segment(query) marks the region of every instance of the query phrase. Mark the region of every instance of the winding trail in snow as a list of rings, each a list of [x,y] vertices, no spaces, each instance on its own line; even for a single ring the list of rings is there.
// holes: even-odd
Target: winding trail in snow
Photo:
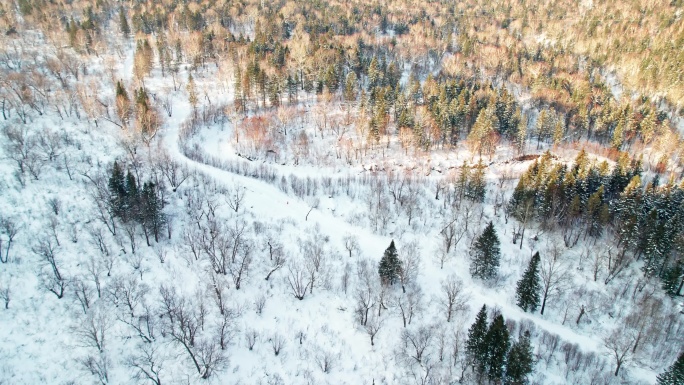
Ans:
[[[245,196],[246,206],[258,216],[283,219],[292,218],[303,224],[303,220],[310,207],[300,199],[286,194],[273,185],[261,180],[236,174],[189,158],[180,149],[180,125],[190,117],[190,108],[177,98],[176,102],[184,106],[174,106],[174,114],[161,138],[163,145],[174,159],[180,160],[223,183],[229,184],[239,183],[251,192]],[[602,345],[596,336],[583,335],[568,327],[522,311],[507,301],[497,291],[483,287],[472,280],[466,270],[465,275],[461,271],[459,275],[471,293],[471,304],[475,310],[484,302],[488,307],[501,309],[505,316],[520,321],[526,319],[534,322],[537,327],[558,335],[564,340],[578,344],[585,351],[603,352]],[[366,254],[380,257],[391,238],[373,234],[367,229],[352,225],[340,218],[321,210],[313,210],[307,223],[319,223],[322,231],[332,237],[341,239],[344,234],[349,233],[356,235]],[[439,280],[433,279],[427,274],[422,275],[423,286],[435,286],[426,292],[439,292]],[[434,268],[431,262],[426,262],[424,270],[433,273],[438,277],[444,276],[444,271]],[[278,165],[271,165],[277,169]]]

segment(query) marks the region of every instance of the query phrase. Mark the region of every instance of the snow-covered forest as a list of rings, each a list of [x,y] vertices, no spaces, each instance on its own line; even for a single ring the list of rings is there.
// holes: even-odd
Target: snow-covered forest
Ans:
[[[681,1],[625,2],[618,12],[599,2],[557,2],[532,6],[524,2],[312,1],[258,1],[146,2],[1,0],[0,13],[0,385],[19,384],[684,384],[682,296],[684,283],[684,169]]]

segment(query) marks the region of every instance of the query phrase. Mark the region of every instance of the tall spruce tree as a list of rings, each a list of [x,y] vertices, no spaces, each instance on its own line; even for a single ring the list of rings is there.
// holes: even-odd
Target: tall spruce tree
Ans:
[[[156,185],[152,182],[146,182],[143,187],[140,202],[140,216],[147,243],[149,246],[149,233],[154,235],[155,242],[159,242],[159,234],[163,225],[166,223],[166,218],[162,210],[162,205],[158,195]]]
[[[684,352],[681,352],[676,362],[671,366],[664,372],[657,376],[657,385],[684,385]]]
[[[398,253],[393,240],[392,240],[389,246],[385,251],[379,265],[379,273],[382,283],[386,285],[392,285],[399,277],[402,269],[401,262],[398,257]]]
[[[119,7],[119,22],[121,31],[124,37],[128,37],[131,31],[127,20],[125,12],[123,7]]]
[[[488,330],[485,338],[487,349],[487,354],[486,369],[490,380],[500,384],[504,377],[507,357],[510,346],[509,334],[505,324],[504,317],[499,313],[493,320]]]
[[[486,191],[485,170],[485,166],[482,161],[482,159],[480,159],[479,163],[473,167],[468,182],[467,181],[466,195],[469,199],[475,202],[484,202]]]
[[[108,184],[110,195],[110,207],[112,208],[112,212],[115,217],[122,217],[125,209],[126,191],[124,174],[122,169],[119,164],[115,160]]]
[[[528,266],[521,279],[518,281],[516,290],[517,304],[520,307],[525,311],[534,312],[540,304],[540,291],[541,287],[540,283],[539,270],[540,256],[537,251],[533,256]]]
[[[672,267],[665,269],[662,278],[663,284],[663,288],[667,294],[673,297],[680,295],[681,290],[684,283],[684,267],[682,261],[677,261]]]
[[[471,250],[471,259],[470,272],[473,277],[485,279],[491,279],[497,274],[499,265],[500,255],[500,243],[492,222],[490,222],[482,233],[475,242]]]
[[[488,350],[486,337],[488,329],[486,304],[483,306],[478,313],[475,321],[468,330],[468,338],[466,342],[466,353],[476,373],[481,376],[485,371],[487,360]]]
[[[523,335],[510,349],[506,365],[506,383],[512,385],[523,385],[528,383],[527,376],[532,373],[534,364],[533,351],[530,342],[530,334],[528,330]]]
[[[133,175],[129,169],[125,181],[125,192],[123,212],[122,213],[121,218],[123,222],[127,222],[130,220],[134,220],[138,221],[140,218],[140,212],[139,208],[140,198],[137,181],[134,175]]]

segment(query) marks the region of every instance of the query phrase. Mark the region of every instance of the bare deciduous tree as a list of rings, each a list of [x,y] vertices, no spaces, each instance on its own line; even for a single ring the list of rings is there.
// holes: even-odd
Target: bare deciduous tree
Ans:
[[[422,291],[418,285],[411,285],[405,293],[395,296],[394,303],[397,311],[401,317],[405,328],[411,324],[412,320],[423,308],[423,298]]]
[[[12,277],[9,275],[2,275],[0,282],[0,298],[4,303],[4,308],[8,310],[11,297],[12,293],[11,289],[12,285]]]
[[[228,360],[219,344],[219,339],[214,336],[203,338],[197,333],[202,329],[203,319],[203,310],[192,307],[192,302],[188,301],[174,290],[164,286],[160,287],[161,300],[161,310],[164,323],[164,329],[175,343],[183,348],[201,378],[205,379],[210,377],[213,372],[223,369],[227,365]]]
[[[56,257],[56,245],[48,238],[46,237],[39,240],[37,244],[32,249],[33,253],[39,257],[41,262],[41,268],[40,275],[43,287],[54,294],[60,299],[64,296],[68,281],[61,271],[61,267]]]
[[[109,367],[111,363],[109,359],[105,353],[101,353],[96,355],[89,355],[84,358],[79,360],[79,362],[83,369],[92,375],[95,376],[102,385],[109,385]]]
[[[248,277],[252,261],[252,241],[245,240],[241,244],[232,257],[232,259],[228,265],[228,272],[232,278],[235,289],[239,290],[244,282]]]
[[[351,277],[351,273],[352,269],[351,264],[347,263],[346,262],[344,270],[340,279],[341,279],[341,286],[346,296],[349,286]]]
[[[285,337],[281,334],[276,332],[269,340],[275,356],[278,356],[284,347],[286,343]]]
[[[246,188],[239,183],[229,188],[225,198],[226,202],[233,211],[237,213],[242,205],[245,197],[246,192]]]
[[[605,346],[610,352],[616,363],[616,369],[613,375],[618,376],[620,370],[623,365],[631,359],[633,355],[632,351],[635,341],[635,337],[632,332],[619,329],[618,331],[617,329],[603,340]]]
[[[3,247],[4,240],[0,237],[0,262],[5,263],[9,262],[10,250],[11,246],[20,230],[20,227],[17,223],[15,219],[4,217],[0,217],[0,230],[2,235],[7,239],[4,248],[4,259],[3,256]]]
[[[566,266],[561,259],[561,250],[557,245],[553,245],[547,252],[543,254],[540,266],[540,272],[542,291],[542,305],[539,313],[543,315],[547,304],[547,300],[557,292],[566,281],[568,271]]]
[[[300,249],[305,261],[305,266],[309,276],[308,282],[310,294],[313,294],[313,287],[316,285],[318,277],[323,274],[322,270],[324,266],[325,258],[328,252],[325,247],[327,240],[320,232],[319,228],[315,228],[310,238],[304,241],[300,242]]]
[[[444,309],[447,317],[447,322],[450,322],[454,313],[467,309],[468,293],[464,291],[463,282],[454,275],[450,275],[446,280],[442,282],[442,294],[439,299],[439,301]]]
[[[271,253],[271,257],[270,262],[268,269],[269,271],[265,278],[268,281],[271,277],[272,274],[281,269],[285,265],[286,261],[285,255],[282,253],[282,248],[280,252]]]
[[[162,385],[160,376],[167,358],[158,345],[147,343],[139,343],[136,348],[136,351],[126,359],[126,365],[134,371],[133,377],[139,381],[150,381],[155,385]]]
[[[399,272],[399,281],[402,287],[402,291],[406,293],[406,286],[414,282],[418,275],[420,268],[420,249],[418,243],[415,241],[410,241],[403,246],[399,256],[401,263],[401,268]]]
[[[245,331],[245,341],[247,342],[248,348],[251,351],[257,342],[259,337],[259,335],[256,330],[252,329]]]
[[[421,326],[415,329],[411,329],[405,328],[402,332],[401,338],[402,344],[401,356],[412,360],[421,365],[426,358],[424,356],[429,347],[434,336],[435,328],[428,326]]]
[[[73,280],[72,285],[71,285],[74,291],[75,296],[82,309],[86,315],[91,305],[94,300],[95,291],[90,285],[90,284],[79,277],[78,277]]]
[[[370,310],[375,306],[375,299],[377,298],[375,294],[375,289],[374,285],[362,283],[358,289],[357,287],[355,298],[356,296],[356,311],[358,318],[359,323],[363,326],[366,326],[368,322]]]
[[[345,248],[348,252],[350,258],[352,257],[353,253],[359,252],[360,250],[360,245],[359,245],[357,237],[351,234],[346,234],[343,238],[344,246]]]
[[[314,356],[314,360],[323,373],[330,373],[334,369],[338,362],[340,357],[340,353],[335,353],[326,349],[322,347],[317,347]]]
[[[292,259],[288,265],[288,269],[289,273],[287,277],[288,283],[295,298],[302,300],[305,298],[310,283],[308,280],[308,276],[303,265],[305,263],[302,261],[293,261]]]
[[[374,346],[374,342],[375,338],[381,329],[384,324],[384,319],[373,312],[372,312],[368,318],[366,319],[366,323],[364,324],[364,328],[366,332],[370,338],[371,346]]]
[[[221,314],[216,324],[216,332],[219,343],[222,350],[225,350],[234,338],[236,333],[236,321],[240,316],[242,312],[239,307],[227,307],[221,310]]]
[[[112,318],[105,310],[98,307],[92,307],[77,323],[73,329],[74,336],[81,346],[86,347],[95,348],[99,353],[103,353],[105,348],[106,338],[108,331],[112,326]]]

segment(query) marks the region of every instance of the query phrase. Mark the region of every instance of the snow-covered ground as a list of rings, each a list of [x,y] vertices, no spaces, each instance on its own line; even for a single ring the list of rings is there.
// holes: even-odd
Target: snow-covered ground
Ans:
[[[53,112],[33,116],[30,125],[18,124],[16,117],[1,123],[4,129],[19,125],[38,138],[52,131],[62,138],[56,158],[45,162],[37,178],[27,173],[20,177],[6,146],[0,165],[0,214],[22,225],[10,251],[10,261],[0,265],[0,286],[12,289],[8,309],[0,311],[0,384],[121,384],[149,382],[139,367],[158,372],[160,383],[183,384],[346,384],[457,383],[462,376],[466,332],[483,303],[509,320],[513,341],[523,329],[532,331],[537,362],[530,382],[540,384],[652,383],[679,348],[645,344],[635,359],[627,362],[617,378],[613,376],[615,362],[603,341],[646,294],[663,301],[663,314],[671,314],[676,327],[681,327],[673,301],[663,297],[656,282],[644,282],[636,266],[608,284],[594,281],[589,265],[590,254],[605,251],[601,241],[565,249],[560,235],[530,227],[522,248],[512,242],[513,223],[496,204],[498,196],[509,197],[518,176],[531,162],[514,162],[512,152],[504,145],[487,164],[488,193],[484,205],[463,201],[458,209],[445,202],[449,181],[463,161],[478,161],[464,146],[425,154],[406,153],[394,139],[386,149],[369,150],[350,163],[335,156],[336,137],[328,132],[319,139],[312,119],[298,128],[291,126],[290,142],[301,129],[310,137],[311,154],[294,163],[291,153],[284,152],[277,163],[265,157],[249,161],[238,155],[233,131],[243,118],[234,114],[226,124],[210,125],[183,139],[181,132],[192,113],[184,86],[169,95],[174,111],[149,147],[131,140],[131,132],[100,119],[96,127],[94,121],[72,116],[61,119]],[[132,230],[137,248],[134,253],[124,225],[113,235],[98,217],[93,181],[106,177],[114,159],[134,170],[142,182],[155,178],[155,162],[163,151],[191,174],[176,192],[165,189],[166,211],[173,226],[148,248],[140,227]],[[525,313],[515,305],[515,285],[534,251],[549,254],[559,245],[567,279],[551,295],[545,315]],[[243,224],[252,259],[238,290],[231,274],[217,276],[204,255],[195,260],[190,239],[216,223],[223,237]],[[377,263],[392,239],[401,253],[415,244],[419,268],[408,291],[419,294],[416,315],[405,329],[397,303],[407,296],[398,285],[382,289],[377,276]],[[502,258],[499,278],[491,283],[470,278],[468,246],[491,220],[501,239]],[[176,291],[175,310],[182,309],[196,326],[196,346],[187,348],[174,339],[164,307],[173,296],[167,293]],[[390,171],[415,178],[415,209],[410,218],[406,206],[395,201],[387,184]],[[45,290],[41,276],[50,277],[53,271],[41,256],[41,245],[54,245],[55,257],[68,285],[63,299]],[[415,332],[423,326],[432,331],[423,361],[418,362],[404,354],[403,331]],[[232,91],[214,85],[213,69],[204,69],[195,75],[196,86],[211,93],[212,103],[232,105]],[[466,306],[446,322],[443,283],[460,280]],[[321,258],[314,270],[316,282],[301,301],[293,295],[292,283],[298,272],[311,275],[310,257],[318,252]],[[215,346],[222,324],[212,276],[223,283],[222,294],[232,317],[225,323],[226,350]],[[207,354],[210,345],[216,350],[206,357],[226,357],[206,380],[200,378],[207,368],[197,370],[187,350]],[[371,292],[371,321],[379,328],[373,342],[356,314],[359,297]],[[464,236],[444,257],[441,229],[453,221],[466,228]],[[88,66],[88,79],[100,79],[103,99],[113,100],[113,86],[106,79],[102,58]],[[170,79],[155,69],[144,85],[158,97],[172,88]],[[132,83],[133,46],[117,69],[119,77]],[[273,265],[272,248],[281,247],[286,263],[265,280]],[[237,210],[231,209],[231,196],[244,190],[244,199]],[[292,185],[309,182],[318,188],[296,194]],[[271,179],[247,176],[259,167],[268,168]],[[581,304],[588,312],[580,324],[575,323]],[[360,136],[350,130],[347,136],[360,145]],[[344,245],[351,240],[357,242],[350,253]],[[247,171],[236,173],[229,170],[236,165]],[[332,114],[343,115],[344,111],[336,105]],[[329,160],[323,167],[316,153]],[[198,154],[213,161],[198,162]],[[184,69],[177,78],[188,79]],[[195,157],[186,156],[193,145]],[[145,324],[143,332],[133,328]]]

